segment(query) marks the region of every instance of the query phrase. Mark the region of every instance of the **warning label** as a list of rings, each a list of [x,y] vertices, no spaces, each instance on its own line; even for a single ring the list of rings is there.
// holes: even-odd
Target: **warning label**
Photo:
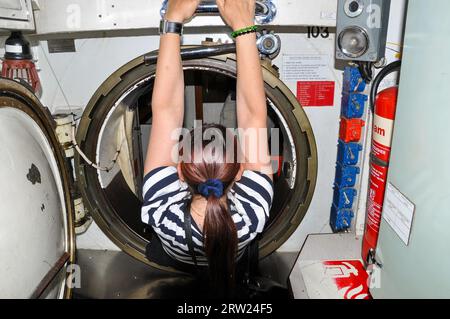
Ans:
[[[331,81],[297,81],[297,98],[303,107],[330,107],[334,106],[335,86],[335,82]]]

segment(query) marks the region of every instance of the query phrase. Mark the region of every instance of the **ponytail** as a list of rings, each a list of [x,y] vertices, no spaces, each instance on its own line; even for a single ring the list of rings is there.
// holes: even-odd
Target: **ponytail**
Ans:
[[[233,136],[233,146],[234,162],[228,162],[226,156],[228,151],[224,142],[222,152],[204,154],[209,141],[202,140],[202,154],[194,154],[197,149],[194,144],[195,138],[194,130],[191,132],[190,159],[202,157],[203,161],[184,161],[180,163],[183,176],[190,188],[193,195],[199,195],[207,199],[206,212],[203,229],[205,254],[208,260],[210,281],[214,288],[225,297],[229,296],[235,284],[235,269],[238,241],[236,226],[232,218],[227,204],[226,193],[240,170],[241,166],[237,159],[238,142],[237,137]],[[201,130],[201,136],[205,136],[205,130],[213,129],[225,137],[228,131],[222,126],[214,125],[208,125],[197,129]],[[223,141],[229,140],[224,138]],[[194,155],[202,155],[197,157]]]
[[[235,224],[224,201],[214,196],[209,196],[206,208],[206,213],[204,225],[204,245],[209,265],[209,273],[211,282],[218,290],[223,292],[230,291],[234,288],[235,276],[235,264],[237,248],[237,232]]]

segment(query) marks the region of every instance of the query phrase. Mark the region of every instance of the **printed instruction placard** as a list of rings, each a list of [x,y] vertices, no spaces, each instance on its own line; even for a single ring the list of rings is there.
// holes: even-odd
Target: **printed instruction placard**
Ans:
[[[321,54],[287,54],[283,56],[283,78],[284,82],[295,82],[297,85],[297,98],[303,107],[330,107],[334,106],[335,88],[335,82],[332,80],[333,76],[330,67],[331,60],[329,55]]]
[[[333,78],[330,68],[330,56],[323,54],[285,54],[283,57],[283,81],[286,82],[311,81],[328,81]]]

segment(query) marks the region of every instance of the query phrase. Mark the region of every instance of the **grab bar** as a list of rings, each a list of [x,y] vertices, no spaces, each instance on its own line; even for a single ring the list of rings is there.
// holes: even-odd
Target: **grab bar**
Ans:
[[[190,60],[197,59],[234,53],[236,52],[236,46],[233,42],[232,44],[228,44],[209,46],[202,46],[183,48],[181,50],[181,56],[182,60]],[[158,56],[158,52],[152,52],[144,55],[144,61],[146,65],[150,65],[156,63]]]
[[[263,25],[271,23],[274,19],[276,15],[277,11],[276,7],[272,0],[257,0],[256,3],[255,17],[256,23]],[[219,15],[220,13],[217,5],[215,0],[206,0],[201,2],[197,9],[195,13],[197,15]],[[160,10],[162,19],[164,17],[167,10],[168,0],[164,0],[161,10]]]

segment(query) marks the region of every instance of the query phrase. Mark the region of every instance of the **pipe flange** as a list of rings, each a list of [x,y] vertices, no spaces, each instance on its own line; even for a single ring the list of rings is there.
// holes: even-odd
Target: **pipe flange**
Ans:
[[[257,34],[257,46],[259,51],[261,55],[268,58],[272,60],[276,58],[279,54],[281,49],[281,38],[272,31],[270,32],[266,30],[263,30]]]

